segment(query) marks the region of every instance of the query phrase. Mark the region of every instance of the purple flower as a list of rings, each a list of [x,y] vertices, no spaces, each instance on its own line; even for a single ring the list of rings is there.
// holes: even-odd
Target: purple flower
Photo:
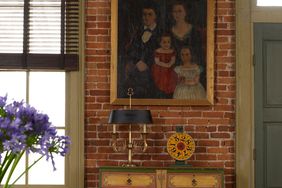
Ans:
[[[6,105],[7,95],[5,97],[1,97],[0,95],[0,107],[4,107]]]
[[[39,112],[33,107],[23,102],[24,101],[19,102],[15,101],[7,105],[7,96],[3,97],[0,96],[0,166],[2,164],[4,153],[9,152],[16,155],[25,152],[29,153],[31,152],[40,154],[46,156],[47,161],[50,157],[54,170],[55,170],[54,154],[58,154],[64,157],[69,151],[70,139],[66,136],[61,136],[57,135],[57,129],[50,123],[48,115]]]

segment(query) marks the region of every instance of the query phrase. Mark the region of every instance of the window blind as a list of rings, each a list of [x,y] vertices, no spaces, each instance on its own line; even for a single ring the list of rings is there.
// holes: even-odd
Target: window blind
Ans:
[[[79,23],[79,0],[0,0],[0,69],[61,69],[69,71],[78,70]]]

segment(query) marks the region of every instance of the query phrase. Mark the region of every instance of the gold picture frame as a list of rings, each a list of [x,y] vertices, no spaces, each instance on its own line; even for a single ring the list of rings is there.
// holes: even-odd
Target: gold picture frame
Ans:
[[[111,63],[110,102],[114,105],[129,105],[127,93],[127,89],[133,87],[134,93],[132,97],[132,105],[173,105],[177,106],[198,105],[212,105],[214,102],[214,18],[215,0],[193,0],[189,1],[169,0],[152,0],[147,2],[146,0],[115,0],[111,2]],[[200,72],[195,82],[203,86],[205,93],[204,97],[198,98],[189,98],[190,96],[182,98],[175,97],[175,91],[179,84],[189,84],[182,77],[178,75],[175,84],[168,84],[175,88],[173,94],[167,89],[166,84],[158,85],[158,80],[147,79],[146,77],[138,78],[139,70],[136,62],[131,63],[128,51],[139,48],[143,45],[136,42],[131,42],[138,38],[138,32],[136,28],[145,28],[142,23],[148,22],[146,16],[152,16],[150,10],[154,10],[156,25],[163,29],[162,31],[156,43],[161,44],[160,40],[164,40],[165,34],[173,30],[177,22],[177,15],[182,9],[180,5],[176,8],[179,3],[184,4],[185,16],[188,16],[187,9],[190,11],[191,23],[195,31],[190,40],[191,42],[196,38],[200,38],[199,42],[195,42],[194,46],[190,43],[192,47],[191,54],[195,54],[197,62],[195,66]],[[177,64],[182,65],[183,58],[182,49],[189,45],[183,45],[178,49],[175,42],[173,42],[173,38],[169,33],[169,39],[172,51],[176,51],[174,58],[174,63],[170,68],[169,74],[175,75]],[[149,74],[153,75],[153,79],[163,78],[171,79],[165,74],[155,77],[151,67],[146,69]],[[166,88],[156,92],[148,87],[147,88],[146,81],[149,85],[153,82],[158,91],[162,87]],[[140,51],[141,54],[148,49],[153,48],[152,45]],[[156,57],[151,55],[147,55],[151,60],[156,61]],[[137,49],[134,58],[141,57]],[[139,37],[143,40],[145,31],[143,31],[143,35]],[[141,90],[143,89],[148,91],[147,93]],[[189,92],[184,91],[185,95]],[[156,49],[154,48],[154,56]],[[138,47],[133,47],[132,44]],[[169,83],[169,80],[164,83]],[[144,88],[141,87],[144,83]],[[148,34],[152,36],[155,34]],[[135,91],[137,94],[135,98]],[[159,79],[162,83],[162,79]]]

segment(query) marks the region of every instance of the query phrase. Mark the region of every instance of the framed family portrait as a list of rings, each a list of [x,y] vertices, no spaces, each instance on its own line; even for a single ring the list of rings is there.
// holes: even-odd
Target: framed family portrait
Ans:
[[[111,47],[112,51],[111,56],[111,104],[122,105],[129,105],[129,95],[128,90],[133,91],[131,98],[131,104],[136,105],[209,105],[213,104],[214,94],[214,10],[215,4],[214,0],[111,0]]]

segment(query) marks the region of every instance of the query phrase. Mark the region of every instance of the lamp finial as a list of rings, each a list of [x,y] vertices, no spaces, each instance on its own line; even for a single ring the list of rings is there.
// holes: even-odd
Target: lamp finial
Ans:
[[[131,110],[131,102],[132,98],[130,98],[134,95],[133,88],[128,88],[128,90],[127,94],[129,97],[129,106]]]

